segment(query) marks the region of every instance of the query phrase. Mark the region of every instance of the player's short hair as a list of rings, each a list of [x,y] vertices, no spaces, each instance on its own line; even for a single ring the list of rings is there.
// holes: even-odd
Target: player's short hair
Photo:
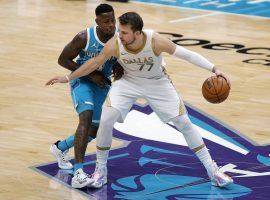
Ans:
[[[134,12],[128,12],[126,13],[125,13],[119,17],[119,23],[122,25],[130,25],[132,30],[134,31],[132,32],[140,31],[141,33],[144,23],[143,25],[143,21],[141,17],[138,13]]]
[[[114,12],[114,10],[112,6],[108,4],[100,4],[100,5],[96,7],[95,12],[96,16],[98,16],[104,13],[113,12]]]

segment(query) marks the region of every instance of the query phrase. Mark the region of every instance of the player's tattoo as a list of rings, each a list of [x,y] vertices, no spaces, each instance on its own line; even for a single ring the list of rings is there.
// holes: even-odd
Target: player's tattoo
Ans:
[[[75,144],[74,146],[75,150],[75,161],[76,163],[80,163],[83,162],[84,157],[88,141],[88,131],[90,124],[91,119],[92,121],[92,111],[84,111],[79,115],[80,121],[77,129],[76,132],[74,140]]]

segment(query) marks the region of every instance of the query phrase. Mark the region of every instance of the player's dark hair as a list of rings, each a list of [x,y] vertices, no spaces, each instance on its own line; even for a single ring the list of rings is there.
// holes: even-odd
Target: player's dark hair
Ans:
[[[95,12],[96,16],[103,14],[103,13],[114,12],[114,10],[112,6],[108,4],[100,4],[100,5],[96,7]]]
[[[139,14],[135,12],[128,12],[124,14],[119,17],[119,23],[122,25],[130,25],[132,30],[134,31],[132,32],[140,31],[141,33],[144,23],[143,25],[143,21]]]

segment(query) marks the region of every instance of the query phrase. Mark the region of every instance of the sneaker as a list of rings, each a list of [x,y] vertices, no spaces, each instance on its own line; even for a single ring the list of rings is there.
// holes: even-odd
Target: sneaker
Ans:
[[[211,183],[213,186],[224,187],[228,185],[233,183],[233,179],[221,171],[215,162],[213,162],[213,172],[212,174],[208,173],[209,177],[210,177]]]
[[[91,187],[97,188],[101,188],[103,185],[107,184],[107,168],[108,167],[104,166],[101,167],[97,165],[95,171],[92,175],[91,177],[93,180],[93,184],[92,182]]]
[[[73,188],[82,188],[88,185],[93,183],[93,179],[81,169],[78,169],[74,174],[73,178],[72,179],[71,184]]]
[[[58,167],[61,169],[72,169],[73,167],[73,166],[70,162],[67,155],[68,151],[69,150],[67,150],[63,152],[59,149],[58,148],[56,145],[57,144],[52,144],[50,148],[50,151],[53,155],[57,161],[58,163]]]

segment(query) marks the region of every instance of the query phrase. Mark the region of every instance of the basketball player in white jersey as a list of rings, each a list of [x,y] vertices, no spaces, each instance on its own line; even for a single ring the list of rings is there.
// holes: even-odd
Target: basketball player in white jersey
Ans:
[[[172,122],[177,129],[183,134],[190,149],[193,150],[206,169],[209,177],[213,185],[223,187],[234,182],[231,178],[220,171],[216,164],[212,159],[205,145],[199,132],[190,121],[183,103],[165,72],[164,63],[162,53],[165,52],[185,60],[197,66],[210,71],[225,78],[229,84],[229,81],[225,75],[206,59],[200,55],[177,45],[168,39],[150,30],[142,30],[143,26],[143,22],[140,16],[136,13],[132,12],[128,12],[119,17],[119,35],[114,37],[108,41],[104,48],[98,56],[88,61],[77,70],[66,76],[56,77],[47,82],[47,86],[56,83],[66,83],[72,80],[90,73],[96,69],[113,56],[117,57],[118,61],[122,66],[124,70],[124,75],[118,80],[113,83],[106,101],[103,105],[100,124],[97,135],[97,160],[96,169],[92,177],[93,179],[92,187],[100,188],[107,183],[107,160],[112,141],[112,131],[113,127],[116,122],[123,122],[132,105],[140,97],[145,98],[153,110],[164,123]]]

